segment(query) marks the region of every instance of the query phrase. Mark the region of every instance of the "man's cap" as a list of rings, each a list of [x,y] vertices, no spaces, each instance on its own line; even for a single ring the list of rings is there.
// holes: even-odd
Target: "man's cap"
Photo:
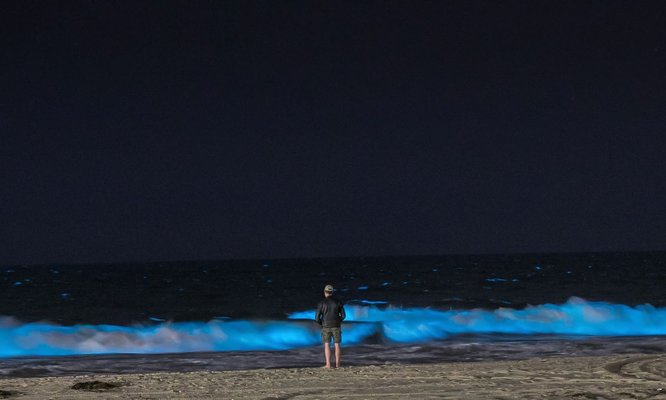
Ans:
[[[333,286],[331,285],[326,285],[324,289],[325,292],[333,292],[334,290]]]

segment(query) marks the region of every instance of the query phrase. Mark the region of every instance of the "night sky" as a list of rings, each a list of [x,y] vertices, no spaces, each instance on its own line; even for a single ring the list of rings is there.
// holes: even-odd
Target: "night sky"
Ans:
[[[199,260],[208,259],[533,252],[666,250],[666,3],[628,1],[236,1],[87,1],[4,1],[0,8],[0,264]]]

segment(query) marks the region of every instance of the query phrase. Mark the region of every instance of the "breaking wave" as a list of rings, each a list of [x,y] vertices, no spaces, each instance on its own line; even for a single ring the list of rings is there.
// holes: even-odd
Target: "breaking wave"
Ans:
[[[368,306],[346,305],[348,317],[344,326],[343,340],[346,345],[380,341],[386,343],[402,343],[440,340],[456,334],[516,334],[531,335],[538,334],[616,336],[666,335],[666,308],[656,308],[650,305],[631,306],[601,302],[590,302],[574,297],[562,305],[546,304],[519,309],[501,308],[493,310],[441,310],[426,308],[413,308],[407,309],[374,305]],[[46,323],[21,323],[9,317],[0,318],[0,357],[39,356],[127,353],[144,354],[218,351],[283,350],[320,344],[319,329],[311,320],[315,310],[291,313],[285,321],[235,321],[215,320],[207,322],[167,322],[154,325],[137,326],[89,325],[62,326]]]

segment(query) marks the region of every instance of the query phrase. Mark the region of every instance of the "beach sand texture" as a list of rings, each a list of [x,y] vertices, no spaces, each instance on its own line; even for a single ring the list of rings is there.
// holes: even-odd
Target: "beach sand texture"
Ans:
[[[101,375],[0,379],[0,398],[22,399],[304,399],[538,399],[666,399],[666,355],[635,355],[595,357],[559,357],[509,361],[399,365],[354,366],[333,370],[318,368],[295,368],[208,372]],[[99,381],[114,387],[95,390],[73,389],[73,385]]]

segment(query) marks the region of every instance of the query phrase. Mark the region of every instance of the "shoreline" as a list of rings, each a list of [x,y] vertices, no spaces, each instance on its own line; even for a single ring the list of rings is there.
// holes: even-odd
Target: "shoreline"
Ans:
[[[88,399],[92,398],[121,399],[310,399],[335,397],[341,399],[381,398],[386,399],[416,398],[481,399],[610,399],[645,398],[666,400],[666,354],[642,354],[638,353],[609,356],[567,356],[505,361],[455,362],[420,364],[392,364],[346,367],[329,370],[321,368],[286,368],[218,371],[112,374],[100,374],[31,378],[0,378],[0,398],[19,399]]]

